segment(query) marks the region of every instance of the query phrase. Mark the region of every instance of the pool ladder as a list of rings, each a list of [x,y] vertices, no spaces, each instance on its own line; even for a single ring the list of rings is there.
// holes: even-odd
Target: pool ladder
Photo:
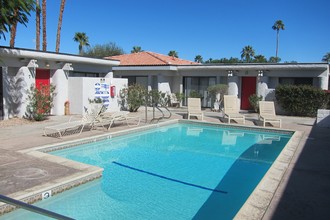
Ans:
[[[5,203],[8,204],[13,205],[17,207],[20,207],[29,211],[34,212],[40,214],[44,216],[50,217],[55,219],[64,220],[74,220],[74,219],[48,210],[40,208],[36,206],[31,205],[18,200],[13,199],[0,194],[0,201]]]
[[[154,113],[156,112],[154,110],[153,112],[153,118],[150,122],[150,123],[154,123],[154,122],[158,123],[159,121],[163,119],[167,119],[171,118],[172,114],[170,110],[165,106],[160,106],[166,109],[169,113],[169,116],[165,116],[164,112],[160,109],[158,105],[156,105],[155,104],[154,109],[155,110],[156,107],[160,112],[161,112],[162,116],[158,118],[157,117],[156,119]]]

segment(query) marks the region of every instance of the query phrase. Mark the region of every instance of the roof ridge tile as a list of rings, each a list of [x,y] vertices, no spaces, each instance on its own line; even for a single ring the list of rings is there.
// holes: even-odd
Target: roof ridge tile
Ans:
[[[161,55],[153,52],[147,51],[145,52],[157,59],[165,63],[166,64],[170,64],[165,60],[164,60],[158,56],[155,55]]]

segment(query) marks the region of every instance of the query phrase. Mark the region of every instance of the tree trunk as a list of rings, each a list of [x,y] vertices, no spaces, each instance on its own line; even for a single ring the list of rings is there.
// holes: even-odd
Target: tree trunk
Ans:
[[[13,48],[14,48],[16,35],[17,27],[17,21],[18,23],[17,19],[15,19],[14,20],[11,26],[10,31],[10,47]],[[15,9],[14,16],[16,18],[18,15],[18,9]]]
[[[42,20],[43,32],[43,36],[42,49],[43,51],[47,51],[47,40],[46,25],[46,0],[42,0]]]
[[[60,44],[60,37],[61,33],[60,35],[62,24],[63,14],[66,0],[61,0],[61,4],[60,9],[59,18],[57,30],[56,45],[56,49],[54,50],[58,53],[59,52]]]
[[[36,50],[40,51],[38,50],[40,50],[40,5],[39,0],[36,0]]]
[[[83,49],[81,42],[79,45],[79,55],[82,55],[82,47]]]
[[[277,34],[276,47],[276,58],[278,58],[278,51],[279,37],[279,30],[277,30]]]

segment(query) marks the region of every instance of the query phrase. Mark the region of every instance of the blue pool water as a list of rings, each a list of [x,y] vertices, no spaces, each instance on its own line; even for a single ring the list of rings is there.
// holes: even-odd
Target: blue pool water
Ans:
[[[63,150],[52,152],[52,154],[104,168],[103,177],[99,179],[67,191],[44,201],[36,203],[37,206],[77,219],[232,219],[267,171],[290,138],[291,134],[285,134],[254,131],[204,125],[176,124],[164,127],[87,144]],[[8,219],[35,219],[40,216],[22,211],[17,211],[4,216]]]

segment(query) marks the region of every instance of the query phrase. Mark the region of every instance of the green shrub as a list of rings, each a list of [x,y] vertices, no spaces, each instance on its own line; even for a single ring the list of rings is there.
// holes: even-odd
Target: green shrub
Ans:
[[[153,104],[157,104],[156,105],[158,104],[160,100],[161,92],[158,91],[158,90],[152,89],[154,90],[150,90],[148,93],[148,100],[149,100],[148,104],[149,106],[153,106]]]
[[[213,106],[214,102],[218,101],[220,105],[221,106],[222,101],[223,103],[224,95],[226,95],[228,92],[228,85],[224,84],[218,84],[210,86],[209,86],[207,90],[208,90],[209,95],[211,98],[211,102]],[[217,98],[218,93],[220,95],[219,100]]]
[[[26,117],[31,120],[41,121],[46,119],[46,116],[49,115],[53,106],[53,101],[56,94],[54,91],[55,91],[55,86],[51,85],[43,85],[41,84],[39,88],[36,88],[34,84],[32,84],[30,88],[27,92],[28,96],[27,99],[28,103],[25,116]]]
[[[321,108],[325,108],[328,102],[328,98],[326,92],[320,89],[311,86],[303,85],[295,86],[297,85],[281,85],[276,88],[275,92],[275,96],[278,102],[285,111],[292,115],[299,116],[316,116],[317,110]]]
[[[137,84],[133,84],[127,88],[122,89],[120,92],[120,93],[122,108],[126,108],[131,112],[137,112],[137,111],[141,105],[143,105],[145,101],[146,91],[145,87],[141,85]]]
[[[158,103],[161,106],[167,106],[170,101],[170,95],[166,94],[168,93],[163,93],[157,90],[151,90],[148,92],[148,96],[149,102],[147,103],[151,106],[153,106],[154,103],[157,107]]]
[[[178,93],[175,93],[176,98],[179,103],[181,103],[181,101],[185,98],[184,93],[176,92]]]
[[[189,92],[189,97],[192,98],[201,98],[202,96],[200,93],[194,90],[191,90],[190,94]]]
[[[328,99],[327,107],[325,108],[330,109],[330,90],[326,90],[325,92],[327,93],[327,101]]]
[[[251,95],[249,98],[249,102],[251,106],[255,112],[259,112],[259,101],[262,101],[263,97],[262,96],[258,96],[255,94]]]

